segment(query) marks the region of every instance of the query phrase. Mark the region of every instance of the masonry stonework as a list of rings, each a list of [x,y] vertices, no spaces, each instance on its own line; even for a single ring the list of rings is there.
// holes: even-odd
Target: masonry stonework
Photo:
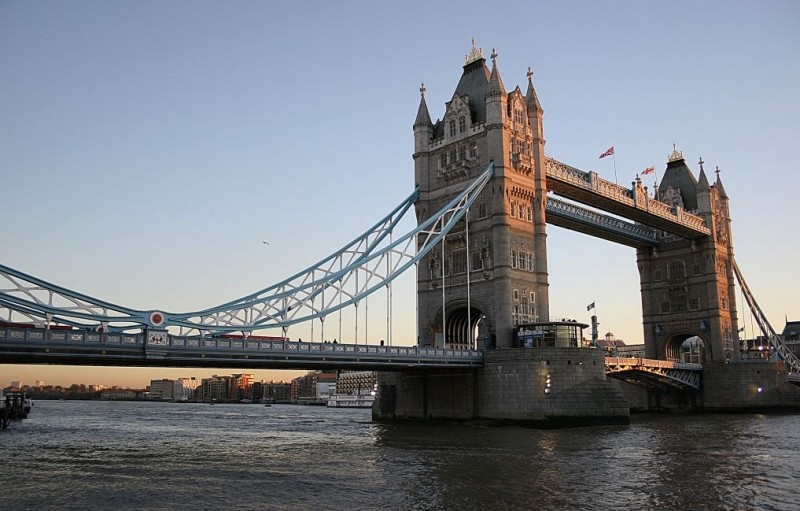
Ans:
[[[451,421],[476,424],[501,424],[510,423],[544,427],[556,427],[568,425],[625,424],[629,423],[629,405],[623,391],[606,380],[603,353],[598,350],[588,349],[532,348],[487,350],[485,366],[477,370],[423,371],[411,373],[394,373],[382,372],[378,374],[379,401],[373,409],[373,419],[377,421]],[[385,401],[383,396],[393,396]]]

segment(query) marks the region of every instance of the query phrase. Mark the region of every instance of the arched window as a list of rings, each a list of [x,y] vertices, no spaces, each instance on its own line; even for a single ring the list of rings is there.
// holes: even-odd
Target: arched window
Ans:
[[[670,280],[681,280],[685,279],[685,270],[684,265],[682,261],[673,261],[669,267],[669,276]]]

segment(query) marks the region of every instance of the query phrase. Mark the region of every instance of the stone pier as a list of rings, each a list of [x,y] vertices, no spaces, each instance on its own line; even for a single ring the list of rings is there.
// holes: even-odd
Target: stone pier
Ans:
[[[618,387],[606,381],[603,352],[594,349],[572,348],[505,349],[487,350],[484,368],[470,370],[421,370],[413,372],[379,372],[378,377],[378,400],[373,409],[373,419],[377,421],[435,421],[493,425],[516,424],[537,427],[555,427],[629,423],[629,406],[624,394]]]

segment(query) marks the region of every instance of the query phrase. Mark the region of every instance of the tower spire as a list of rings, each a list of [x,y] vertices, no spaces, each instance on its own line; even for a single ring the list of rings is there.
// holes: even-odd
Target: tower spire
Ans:
[[[534,73],[529,65],[526,75],[528,79],[528,85],[526,93],[526,101],[529,108],[533,107],[535,111],[541,111],[541,106],[532,81]]]
[[[506,93],[497,65],[497,59],[498,55],[495,49],[493,49],[491,54],[492,66],[489,86],[487,92],[487,96],[500,96]]]
[[[421,97],[416,118],[414,124],[414,128],[421,127],[427,127],[432,126],[431,120],[425,99],[426,88],[423,81],[419,90]]]
[[[698,180],[698,190],[707,191],[709,190],[710,186],[703,167],[704,162],[701,156],[699,162],[700,172]]]
[[[721,171],[719,167],[720,166],[716,166],[716,171],[715,169],[716,176],[716,180],[715,185],[721,197],[727,199],[728,197],[721,180],[720,175]]]

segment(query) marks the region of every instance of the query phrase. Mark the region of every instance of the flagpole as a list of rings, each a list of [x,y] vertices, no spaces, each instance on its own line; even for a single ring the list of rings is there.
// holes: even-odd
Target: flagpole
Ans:
[[[658,192],[658,175],[657,171],[654,166],[655,179],[654,188],[654,197],[656,200],[660,200],[660,198]]]
[[[618,184],[617,178],[617,174],[615,158],[615,153],[612,153],[613,162],[615,178],[615,184]]]

